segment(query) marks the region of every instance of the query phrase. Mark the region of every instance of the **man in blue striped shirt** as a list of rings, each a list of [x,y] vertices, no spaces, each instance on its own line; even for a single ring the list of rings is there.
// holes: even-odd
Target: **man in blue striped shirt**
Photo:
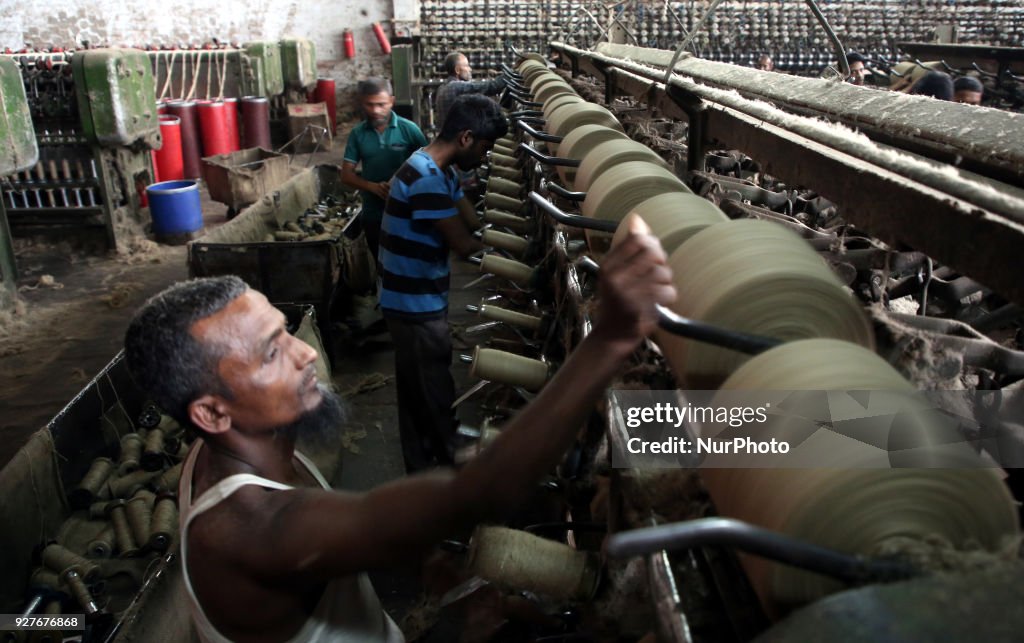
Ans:
[[[435,141],[414,153],[395,174],[383,215],[379,259],[382,270],[381,307],[392,337],[395,351],[400,433],[407,472],[452,462],[452,441],[457,422],[452,406],[456,392],[450,369],[452,349],[447,317],[450,272],[449,251],[467,257],[484,249],[484,245],[472,236],[468,223],[477,220],[473,206],[464,196],[454,169],[466,171],[478,167],[496,140],[507,132],[507,123],[498,106],[484,96],[471,94],[456,98]]]

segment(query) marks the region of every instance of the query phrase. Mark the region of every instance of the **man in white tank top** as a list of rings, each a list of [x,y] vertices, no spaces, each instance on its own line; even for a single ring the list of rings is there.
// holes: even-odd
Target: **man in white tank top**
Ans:
[[[638,217],[629,223],[634,233],[603,258],[599,310],[592,333],[579,345],[536,399],[511,420],[492,446],[457,472],[439,471],[400,479],[364,493],[330,491],[314,467],[294,451],[296,435],[338,425],[340,404],[314,375],[315,350],[286,332],[284,316],[261,295],[233,276],[180,283],[154,297],[135,315],[126,334],[126,362],[137,384],[180,423],[193,426],[201,436],[187,458],[180,493],[183,565],[197,629],[203,641],[277,642],[281,641],[394,642],[403,640],[364,576],[366,571],[415,564],[439,542],[482,521],[497,521],[528,498],[535,483],[556,465],[622,362],[656,326],[655,303],[669,304],[676,296],[664,253]]]

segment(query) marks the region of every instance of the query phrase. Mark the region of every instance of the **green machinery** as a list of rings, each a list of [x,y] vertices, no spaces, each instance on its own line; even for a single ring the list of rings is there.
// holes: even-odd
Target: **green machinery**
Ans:
[[[67,53],[18,55],[12,62],[23,88],[21,95],[27,101],[34,138],[38,143],[38,159],[27,168],[3,167],[2,197],[12,229],[42,232],[51,235],[59,230],[86,242],[103,241],[107,247],[123,250],[131,239],[142,233],[141,203],[144,187],[153,182],[151,151],[162,143],[154,101],[154,79],[147,53],[130,49],[97,49]],[[10,135],[0,135],[6,141]]]
[[[9,57],[0,57],[0,139],[10,142],[0,147],[0,175],[6,175],[25,170],[35,165],[38,158],[38,150],[27,99],[17,63]],[[15,297],[17,273],[11,235],[7,219],[6,202],[0,199],[0,310],[8,308]]]

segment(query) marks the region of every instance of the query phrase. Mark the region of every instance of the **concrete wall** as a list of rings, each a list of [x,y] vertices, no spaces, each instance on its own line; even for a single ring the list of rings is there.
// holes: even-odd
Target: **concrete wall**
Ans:
[[[381,20],[388,34],[392,10],[392,0],[335,0],[331,2],[286,0],[66,0],[50,7],[31,5],[21,0],[0,0],[0,48],[7,47],[17,50],[29,43],[38,48],[54,46],[80,47],[85,40],[93,45],[198,44],[214,39],[239,43],[257,40],[276,40],[286,36],[307,37],[316,44],[319,75],[335,79],[339,90],[339,115],[351,110],[352,89],[356,81],[371,75],[390,75],[390,59],[383,54],[371,30],[371,23]],[[352,61],[344,59],[343,31],[352,29],[355,38],[356,56]]]

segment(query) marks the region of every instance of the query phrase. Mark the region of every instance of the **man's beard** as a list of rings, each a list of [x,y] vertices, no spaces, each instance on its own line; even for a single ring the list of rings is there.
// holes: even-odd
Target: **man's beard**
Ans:
[[[378,128],[382,127],[388,123],[391,117],[389,116],[385,118],[368,118],[369,122],[373,128]]]
[[[300,444],[303,451],[319,451],[335,447],[341,432],[342,424],[347,420],[347,409],[342,399],[322,383],[318,383],[317,388],[321,395],[321,404],[305,412],[291,423],[276,429],[275,434]]]

